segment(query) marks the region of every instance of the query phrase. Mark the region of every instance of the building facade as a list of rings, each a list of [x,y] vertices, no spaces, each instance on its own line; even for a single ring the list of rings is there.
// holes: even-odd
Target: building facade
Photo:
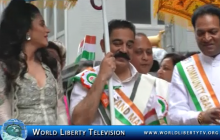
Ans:
[[[66,10],[53,8],[40,8],[46,22],[50,30],[49,40],[59,40],[64,43],[67,49],[67,66],[73,63],[77,57],[78,47],[79,44],[85,35],[93,35],[97,37],[96,44],[96,60],[100,60],[104,57],[100,47],[100,41],[102,38],[104,32],[103,29],[103,22],[102,11],[98,11],[93,8],[90,3],[90,0],[78,0],[78,1],[74,8]],[[165,34],[163,35],[162,44],[163,48],[169,52],[175,51],[178,52],[195,51],[199,51],[195,41],[194,33],[184,28],[180,27],[176,25],[170,25],[158,20],[158,19],[153,17],[153,6],[154,0],[106,0],[107,6],[106,13],[107,11],[107,17],[109,21],[113,19],[124,19],[132,21],[135,25],[138,33],[139,32],[145,33],[148,36],[154,36],[158,34],[160,30],[165,30]],[[101,0],[95,0],[96,5],[101,5]],[[0,10],[1,12],[5,6],[1,5]]]
[[[168,52],[173,51],[181,52],[190,51],[198,51],[198,49],[195,40],[194,33],[186,29],[176,25],[175,26],[171,25],[171,26],[167,25],[153,17],[153,0],[107,0],[107,16],[108,20],[117,19],[126,19],[132,21],[135,25],[138,32],[142,32],[149,36],[154,36],[158,34],[162,30],[166,30],[165,34],[163,37],[163,46]],[[97,43],[96,56],[97,61],[103,58],[103,54],[99,45],[103,35],[103,22],[102,11],[98,11],[94,9],[91,5],[89,0],[79,0],[76,5],[73,9],[68,10],[68,36],[67,34],[68,40],[67,49],[68,51],[67,60],[69,64],[73,63],[77,55],[78,45],[85,35],[95,35],[97,38],[96,45]],[[101,5],[101,0],[95,0],[96,5]],[[65,41],[65,34],[58,39]]]

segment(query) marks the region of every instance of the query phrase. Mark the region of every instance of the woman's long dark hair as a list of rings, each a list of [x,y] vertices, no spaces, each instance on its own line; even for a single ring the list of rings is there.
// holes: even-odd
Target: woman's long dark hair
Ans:
[[[4,70],[6,77],[6,89],[5,87],[6,93],[9,93],[12,89],[12,87],[16,85],[15,81],[19,76],[23,79],[24,75],[27,71],[26,55],[24,53],[24,57],[21,57],[24,42],[26,41],[26,35],[30,28],[31,28],[33,19],[35,18],[36,14],[40,14],[40,12],[38,8],[31,4],[27,3],[23,0],[12,0],[6,8],[3,13],[0,25],[0,61],[2,61],[4,65]],[[47,48],[40,48],[36,53],[36,60],[40,61],[47,65],[51,70],[55,78],[57,78],[57,64],[56,60],[50,57],[46,49]],[[23,67],[20,66],[23,65]]]
[[[54,42],[50,41],[48,43],[47,49],[52,49],[56,51],[58,55],[61,62],[60,61],[61,65],[63,65],[62,58],[62,54],[60,49]]]
[[[168,58],[170,58],[172,61],[174,66],[179,62],[185,59],[186,57],[183,55],[175,53],[167,53],[164,57],[161,62],[165,59]]]

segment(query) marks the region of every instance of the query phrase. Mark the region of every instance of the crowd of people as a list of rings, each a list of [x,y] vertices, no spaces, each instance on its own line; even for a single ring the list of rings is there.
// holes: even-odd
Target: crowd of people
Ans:
[[[110,52],[105,52],[105,43],[103,39],[99,42],[105,56],[101,62],[85,61],[80,62],[72,81],[70,93],[65,93],[62,83],[62,71],[65,65],[66,51],[62,43],[55,41],[48,41],[49,30],[45,24],[44,20],[38,8],[33,5],[22,0],[12,0],[3,12],[0,24],[0,123],[2,124],[6,121],[12,118],[16,118],[22,121],[27,125],[111,125],[111,120],[109,108],[108,89],[113,88],[116,125],[192,125],[219,124],[220,114],[219,102],[220,96],[218,93],[220,87],[217,84],[219,80],[217,72],[220,68],[220,9],[212,5],[208,5],[202,6],[196,9],[192,17],[192,24],[194,28],[196,41],[201,52],[189,52],[185,54],[173,53],[165,53],[162,60],[155,60],[154,55],[153,48],[146,34],[142,33],[137,33],[134,24],[128,21],[115,19],[110,21],[108,25],[109,28]],[[153,111],[156,119],[151,122],[149,118]],[[114,86],[108,88],[108,82],[111,77]]]

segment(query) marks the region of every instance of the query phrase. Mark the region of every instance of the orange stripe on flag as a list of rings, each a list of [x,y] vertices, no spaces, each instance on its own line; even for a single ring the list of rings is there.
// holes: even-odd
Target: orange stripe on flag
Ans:
[[[154,115],[156,115],[156,111],[157,110],[153,109],[148,112],[147,113],[144,117],[144,121],[145,120],[150,117]]]
[[[197,67],[201,76],[204,81],[205,84],[207,88],[209,93],[210,93],[211,97],[213,100],[217,108],[218,106],[219,108],[219,103],[217,98],[211,85],[206,75],[201,63],[199,59],[198,54],[192,56],[194,59]]]
[[[144,124],[144,117],[142,113],[141,112],[131,100],[119,89],[115,89],[115,90],[121,97],[132,109],[139,117],[143,122]]]
[[[96,44],[96,36],[90,36],[86,35],[85,39],[85,43],[92,44]]]

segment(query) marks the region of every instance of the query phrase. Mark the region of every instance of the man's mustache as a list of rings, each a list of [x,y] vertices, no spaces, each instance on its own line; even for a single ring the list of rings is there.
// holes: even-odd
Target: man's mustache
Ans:
[[[115,58],[119,57],[126,58],[124,59],[130,60],[130,57],[126,54],[128,53],[117,52],[117,54],[116,52],[114,56]]]

